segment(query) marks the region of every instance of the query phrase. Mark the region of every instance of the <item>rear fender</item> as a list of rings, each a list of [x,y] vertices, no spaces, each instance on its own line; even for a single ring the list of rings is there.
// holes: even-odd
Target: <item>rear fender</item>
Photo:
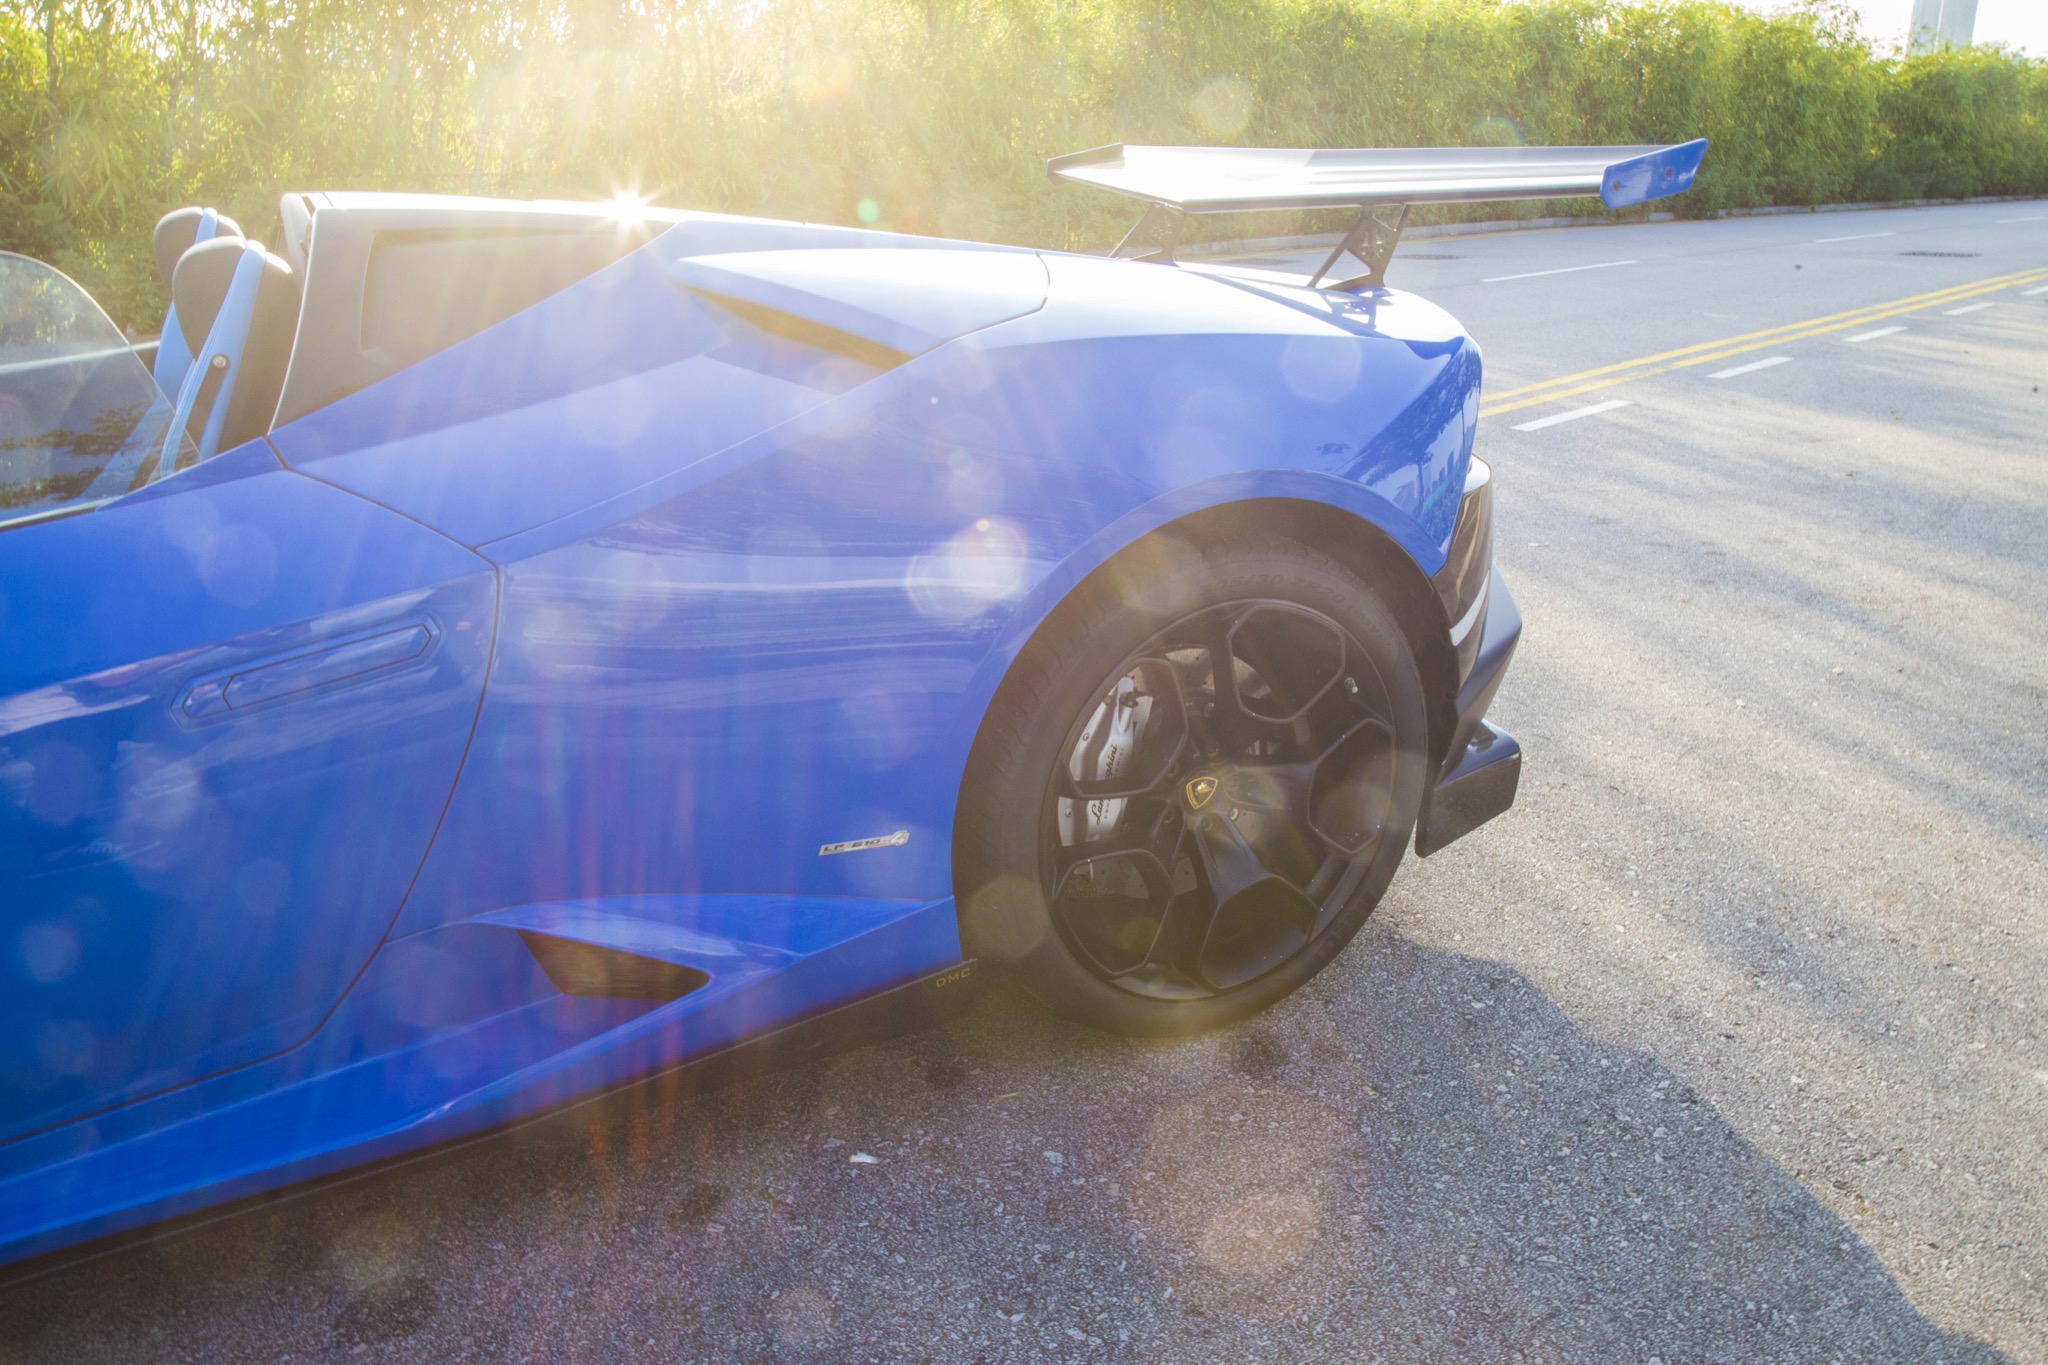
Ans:
[[[1085,579],[1149,537],[1180,526],[1205,543],[1216,543],[1235,513],[1269,528],[1277,522],[1292,530],[1321,532],[1318,546],[1367,579],[1382,577],[1389,565],[1396,570],[1385,599],[1407,629],[1430,699],[1432,761],[1439,757],[1451,724],[1449,682],[1456,673],[1425,570],[1401,546],[1421,539],[1420,530],[1405,513],[1361,485],[1333,476],[1303,471],[1271,470],[1231,474],[1163,495],[1106,526],[1054,566],[1018,603],[976,674],[961,714],[963,726],[946,751],[958,756],[962,770],[998,688],[1032,638]]]

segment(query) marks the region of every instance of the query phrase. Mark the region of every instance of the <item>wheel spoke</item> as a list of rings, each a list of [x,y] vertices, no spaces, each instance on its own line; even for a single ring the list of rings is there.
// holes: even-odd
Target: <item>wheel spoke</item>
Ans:
[[[1311,793],[1316,765],[1313,761],[1292,763],[1257,763],[1241,765],[1232,770],[1225,785],[1227,795],[1237,802],[1260,810],[1284,813],[1303,828],[1309,827]]]
[[[1386,826],[1394,753],[1392,730],[1378,717],[1369,717],[1357,723],[1327,747],[1311,768],[1313,774],[1308,794],[1307,825],[1331,849],[1353,857],[1364,856],[1377,845]]]
[[[1256,852],[1232,823],[1216,814],[1197,822],[1193,831],[1195,843],[1208,887],[1219,906],[1235,894],[1272,875],[1260,860]]]
[[[1217,859],[1207,845],[1218,836],[1203,827],[1223,821],[1216,817],[1185,821],[1174,862],[1168,864],[1170,874],[1177,866],[1180,856],[1187,856],[1201,871],[1198,885],[1171,898],[1146,966],[1207,989],[1202,980],[1198,963],[1216,918],[1217,910],[1229,892],[1217,893],[1220,879],[1227,888],[1239,888],[1242,881],[1231,881],[1217,869]],[[1226,845],[1234,843],[1250,861],[1251,881],[1261,880],[1266,873],[1227,825],[1221,839]]]
[[[1230,989],[1268,971],[1304,946],[1315,927],[1316,907],[1296,886],[1267,867],[1254,847],[1227,818],[1212,815],[1193,831],[1212,901],[1202,933],[1188,936],[1181,960],[1185,968],[1216,990]]]

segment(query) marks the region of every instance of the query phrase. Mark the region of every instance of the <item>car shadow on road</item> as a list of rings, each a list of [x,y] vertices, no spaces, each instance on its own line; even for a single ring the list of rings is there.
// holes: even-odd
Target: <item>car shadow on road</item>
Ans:
[[[1855,1232],[1654,1057],[1592,1038],[1519,972],[1479,958],[1422,947],[1382,927],[1353,949],[1354,970],[1313,988],[1304,1004],[1329,1018],[1332,1037],[1353,1047],[1352,1067],[1372,1092],[1362,1104],[1353,1157],[1365,1176],[1353,1187],[1368,1236],[1353,1239],[1358,1278],[1399,1284],[1397,1313],[1424,1354],[1511,1360],[1519,1353],[1552,1358],[1699,1360],[1833,1359],[2000,1360],[1998,1352],[1942,1331],[1918,1313]],[[1246,1030],[1249,1041],[1287,1038],[1289,1009]]]
[[[178,1342],[205,1355],[396,1359],[1137,1360],[2003,1360],[1925,1319],[1848,1227],[1656,1060],[1591,1038],[1517,972],[1375,927],[1296,998],[1231,1031],[1167,1044],[1133,1044],[1065,1024],[1002,982],[967,1016],[907,1037],[827,1055],[706,1093],[679,1094],[658,1081],[450,1158],[296,1200],[0,1291],[0,1358],[31,1360],[156,1359]]]

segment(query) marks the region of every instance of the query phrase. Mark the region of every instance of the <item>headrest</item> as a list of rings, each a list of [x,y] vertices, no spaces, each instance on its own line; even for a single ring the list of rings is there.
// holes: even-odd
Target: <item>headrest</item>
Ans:
[[[161,280],[167,289],[171,287],[176,265],[186,250],[194,244],[204,210],[198,207],[188,207],[172,211],[160,218],[153,232],[152,244],[154,256]],[[217,214],[216,237],[241,237],[241,230],[234,220]]]
[[[240,237],[218,238],[189,247],[177,263],[172,282],[172,294],[183,336],[196,357],[214,323],[248,245]],[[287,300],[295,310],[298,295],[297,282],[289,266],[278,256],[263,252],[263,273],[258,289],[256,316],[258,320]]]
[[[296,329],[300,296],[297,278],[282,259],[266,251],[247,337],[236,359],[239,363],[219,449],[225,450],[267,432],[276,407]],[[194,357],[203,360],[203,347],[227,297],[237,266],[252,246],[239,238],[218,238],[189,247],[176,265],[171,292],[181,331]]]

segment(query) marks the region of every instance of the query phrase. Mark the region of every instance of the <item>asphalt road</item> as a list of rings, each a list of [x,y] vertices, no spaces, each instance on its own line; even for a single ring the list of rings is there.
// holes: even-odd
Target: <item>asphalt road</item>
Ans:
[[[1368,932],[1307,990],[1246,1027],[1175,1045],[1128,1044],[1067,1026],[1002,987],[957,1023],[679,1101],[645,1090],[430,1164],[347,1185],[0,1291],[0,1360],[284,1359],[447,1360],[1991,1360],[2048,1361],[2048,691],[2048,291],[2048,203],[1994,205],[1426,240],[1397,256],[1392,278],[1456,312],[1486,348],[1490,400],[1479,443],[1498,473],[1499,555],[1529,626],[1494,715],[1529,752],[1518,807],[1431,861],[1410,861]],[[1686,355],[1580,382],[1572,374],[1776,327],[1759,347],[1670,369]],[[1944,290],[1960,292],[1828,332],[1790,325]],[[1968,293],[1965,286],[2033,270],[2033,282]]]

